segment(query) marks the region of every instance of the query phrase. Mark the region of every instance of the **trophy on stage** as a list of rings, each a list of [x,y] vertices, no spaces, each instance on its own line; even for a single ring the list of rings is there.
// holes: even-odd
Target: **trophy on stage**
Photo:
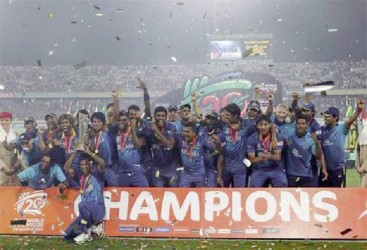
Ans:
[[[87,114],[79,113],[78,116],[78,123],[79,135],[79,139],[77,142],[76,149],[82,151],[84,151],[87,144],[88,131],[89,119]]]

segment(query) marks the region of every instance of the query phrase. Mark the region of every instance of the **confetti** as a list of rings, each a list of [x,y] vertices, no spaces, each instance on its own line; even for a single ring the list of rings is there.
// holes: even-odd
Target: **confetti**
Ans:
[[[37,64],[40,68],[42,65],[41,60],[37,60]]]
[[[276,20],[279,22],[281,22],[283,20],[280,18]]]
[[[54,55],[52,54],[55,53],[51,50],[50,52],[49,50],[48,56]]]
[[[333,32],[337,32],[339,30],[336,28],[331,28],[333,29],[328,29],[329,34],[330,33]]]
[[[103,13],[96,13],[95,16],[102,17],[103,15]]]
[[[205,12],[203,16],[204,21],[205,20],[207,15],[207,12]]]
[[[94,8],[98,10],[101,10],[100,7],[99,7],[95,5],[93,5]]]
[[[340,232],[341,235],[343,235],[347,234],[353,230],[350,228],[348,228]]]
[[[177,61],[176,57],[171,57],[171,59],[174,63],[175,62]]]
[[[48,15],[48,19],[49,18],[51,19],[55,17],[55,14],[53,13],[49,13]]]
[[[119,41],[122,39],[118,36],[115,36],[116,40]]]
[[[77,24],[77,21],[71,21],[71,24]]]
[[[117,12],[121,13],[124,12],[124,9],[120,8],[121,9],[117,9]]]
[[[175,4],[180,5],[184,5],[184,2],[178,2]]]

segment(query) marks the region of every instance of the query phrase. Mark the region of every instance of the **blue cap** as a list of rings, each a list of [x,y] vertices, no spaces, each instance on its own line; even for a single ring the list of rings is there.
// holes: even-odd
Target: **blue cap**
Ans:
[[[329,107],[326,111],[322,112],[321,115],[328,116],[334,116],[339,117],[339,110],[335,107]]]
[[[219,116],[217,112],[213,111],[210,112],[205,115],[205,117],[211,117],[217,119],[218,119]]]
[[[308,102],[304,104],[303,104],[301,108],[302,110],[311,111],[309,110],[314,111],[315,111],[315,106],[312,102]]]
[[[175,105],[171,105],[168,107],[168,111],[169,111],[173,110],[178,111],[178,107]]]
[[[30,135],[26,133],[22,133],[19,137],[19,141],[28,141],[32,139]]]
[[[248,110],[249,110],[253,109],[257,111],[258,111],[262,108],[261,107],[258,101],[253,100],[249,103]]]

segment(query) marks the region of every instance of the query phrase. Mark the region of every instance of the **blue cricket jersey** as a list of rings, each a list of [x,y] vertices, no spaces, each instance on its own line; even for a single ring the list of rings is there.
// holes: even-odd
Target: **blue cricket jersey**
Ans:
[[[286,173],[295,176],[312,177],[312,173],[311,160],[312,156],[315,155],[316,145],[312,138],[310,133],[308,133],[304,136],[299,138],[296,134],[295,129],[291,130],[284,130],[282,135],[286,144]]]
[[[166,148],[155,136],[153,132],[150,139],[151,139],[152,144],[152,151],[154,159],[154,166],[159,169],[163,170],[167,170],[167,167],[173,166],[171,167],[175,168],[170,170],[176,170],[177,165],[174,164],[178,164],[180,160],[179,157],[177,145],[175,145],[172,149],[168,148]],[[166,138],[170,140],[173,139],[177,140],[176,134],[176,130],[175,126],[169,123],[166,123],[162,131],[162,133]]]
[[[325,126],[323,126],[316,132],[318,140],[320,141],[324,156],[327,169],[333,170],[340,169],[344,167],[346,162],[345,151],[345,139],[349,131],[344,124],[339,124],[331,129],[330,129]]]
[[[196,174],[202,174],[205,172],[204,157],[204,151],[205,145],[204,138],[199,136],[195,138],[193,142],[188,143],[181,137],[178,143],[179,147],[180,147],[181,157],[181,161],[185,172]]]
[[[120,169],[124,172],[129,172],[139,170],[141,166],[140,165],[142,160],[141,149],[139,148],[135,148],[133,142],[132,136],[130,131],[128,134],[125,134],[120,131],[118,135],[116,137],[116,142],[118,155],[118,159],[119,169]],[[142,137],[144,135],[137,135],[138,137]]]
[[[93,175],[89,175],[86,179],[83,175],[80,181],[81,193],[81,202],[93,203],[98,204],[104,204],[103,187],[103,186],[102,182],[98,181],[96,177]],[[84,177],[84,181],[85,185],[83,185],[83,179]]]
[[[240,131],[233,131],[228,125],[223,130],[225,141],[222,146],[222,150],[224,158],[224,168],[229,169],[231,168],[236,169],[244,167],[243,159],[246,155],[247,149],[247,141],[248,133],[247,129],[240,129]]]
[[[259,138],[259,132],[256,132],[251,135],[248,140],[247,147],[247,153],[255,153],[256,158],[257,157],[261,156],[261,155],[265,150]],[[277,161],[270,160],[266,160],[255,164],[253,166],[254,169],[259,169],[268,171],[277,169],[283,169],[283,165],[281,160]],[[276,147],[275,151],[282,151],[283,147],[283,139],[282,137],[278,132],[276,136],[277,137],[278,143]],[[270,144],[271,142],[271,137],[269,142]]]
[[[66,177],[59,166],[57,165],[50,166],[50,168],[48,172],[44,174],[40,170],[40,164],[36,164],[27,168],[23,171],[17,175],[21,182],[28,181],[29,185],[29,187],[36,190],[40,190],[51,187],[55,185],[59,182],[64,182],[66,179]]]

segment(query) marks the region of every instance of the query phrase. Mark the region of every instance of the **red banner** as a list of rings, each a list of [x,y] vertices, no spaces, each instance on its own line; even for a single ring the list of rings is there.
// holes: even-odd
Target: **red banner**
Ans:
[[[367,239],[367,194],[366,189],[357,188],[335,189],[300,188],[268,189],[237,189],[177,188],[173,189],[153,188],[106,188],[104,192],[106,209],[106,235],[111,236],[118,236],[200,238],[278,238],[339,239]],[[51,188],[44,191],[37,191],[22,187],[0,187],[1,200],[0,207],[1,216],[0,229],[0,234],[24,234],[61,235],[68,225],[78,214],[79,193],[75,190],[69,190],[61,197],[57,188]]]

